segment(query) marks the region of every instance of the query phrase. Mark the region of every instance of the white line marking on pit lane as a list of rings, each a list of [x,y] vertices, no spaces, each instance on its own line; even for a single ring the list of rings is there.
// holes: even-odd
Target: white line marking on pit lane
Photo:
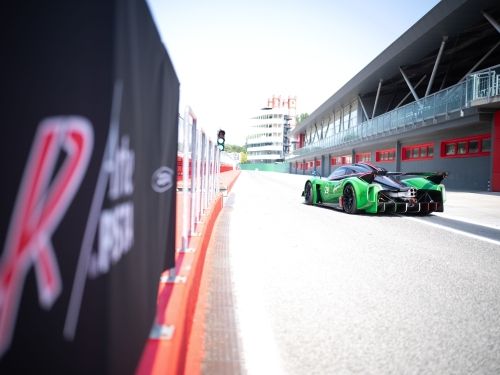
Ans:
[[[272,318],[264,303],[264,291],[267,287],[267,281],[259,272],[263,259],[256,255],[255,243],[248,240],[248,227],[245,222],[259,222],[261,212],[253,212],[247,209],[246,205],[252,204],[245,201],[241,201],[235,204],[231,217],[232,222],[230,238],[231,244],[230,260],[235,302],[236,319],[241,335],[242,354],[246,373],[250,375],[270,374],[277,375],[285,374],[279,348],[273,330]]]
[[[466,236],[471,238],[480,240],[491,243],[496,245],[500,245],[500,241],[495,240],[485,237],[480,236],[463,231],[452,228],[442,225],[415,218],[406,216],[400,216],[403,217],[409,220],[414,221],[428,225],[443,229],[448,231]],[[477,225],[481,225],[479,224],[474,224]],[[493,229],[497,229],[499,228],[495,228]]]
[[[452,217],[441,215],[438,213],[432,213],[437,217],[462,222],[488,228],[496,230],[500,230],[500,227],[481,223],[477,221],[471,220],[467,218],[461,217]]]

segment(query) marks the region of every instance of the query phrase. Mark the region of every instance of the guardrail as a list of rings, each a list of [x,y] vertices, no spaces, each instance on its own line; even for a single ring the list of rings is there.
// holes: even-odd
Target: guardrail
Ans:
[[[196,234],[196,225],[200,223],[203,212],[207,210],[216,197],[219,192],[220,158],[220,151],[217,146],[197,124],[197,120],[196,116],[190,107],[186,107],[184,117],[180,119],[179,124],[182,136],[179,145],[179,150],[182,150],[182,180],[178,180],[178,190],[182,190],[182,232],[181,247],[178,251],[186,251],[189,247],[189,240],[192,235]]]
[[[468,77],[468,83],[467,90],[469,102],[473,105],[475,101],[479,100],[492,98],[500,95],[500,65],[486,69],[476,73]]]
[[[425,126],[433,124],[433,120],[439,117],[462,111],[467,108],[484,103],[500,95],[500,64],[470,75],[463,81],[453,86],[396,109],[334,134],[315,143],[293,151],[287,158],[287,160],[313,153],[329,148],[339,147],[373,138],[381,137],[390,134],[402,133],[408,128]]]

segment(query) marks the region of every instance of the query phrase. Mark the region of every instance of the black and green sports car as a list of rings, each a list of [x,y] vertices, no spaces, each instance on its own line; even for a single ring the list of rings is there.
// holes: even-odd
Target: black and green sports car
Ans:
[[[446,172],[433,173],[417,172],[390,172],[384,169],[368,163],[357,163],[350,165],[345,165],[337,168],[326,178],[315,176],[311,177],[305,184],[302,195],[305,199],[306,204],[331,206],[342,209],[349,214],[353,214],[362,212],[371,213],[385,212],[429,214],[433,212],[443,212],[443,205],[446,198],[444,185],[440,183],[447,176]]]

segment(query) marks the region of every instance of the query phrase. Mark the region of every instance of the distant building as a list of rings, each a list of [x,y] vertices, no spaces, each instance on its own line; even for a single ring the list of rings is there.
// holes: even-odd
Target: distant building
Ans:
[[[293,150],[293,141],[289,136],[289,132],[294,128],[296,119],[296,97],[288,97],[282,100],[281,96],[274,96],[268,99],[267,107],[261,108],[254,117],[251,117],[250,130],[246,140],[248,160],[249,163],[270,163],[283,161],[286,155]]]

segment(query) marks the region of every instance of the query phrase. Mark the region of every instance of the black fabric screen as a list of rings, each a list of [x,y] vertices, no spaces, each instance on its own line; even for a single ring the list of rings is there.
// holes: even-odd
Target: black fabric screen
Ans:
[[[0,199],[0,373],[133,374],[155,317],[157,288],[161,271],[174,266],[175,216],[175,182],[179,82],[144,0],[85,0],[78,1],[52,0],[11,2],[2,7],[0,18],[0,109],[3,134],[0,138],[0,165],[3,172]]]

